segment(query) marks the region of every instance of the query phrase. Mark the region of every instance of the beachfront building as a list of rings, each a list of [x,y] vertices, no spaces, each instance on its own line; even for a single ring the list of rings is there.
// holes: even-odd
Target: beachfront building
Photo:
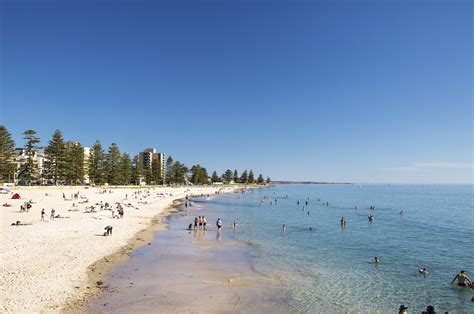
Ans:
[[[15,159],[17,166],[17,170],[15,174],[14,180],[14,182],[16,186],[19,182],[18,176],[21,166],[27,162],[28,158],[28,156],[25,148],[15,148]],[[38,179],[39,183],[43,184],[43,174],[44,166],[43,168],[45,157],[44,153],[40,151],[36,151],[34,154],[33,159],[35,163],[37,166],[38,172],[35,174]]]
[[[161,180],[164,185],[165,179],[165,155],[164,153],[160,153],[154,148],[147,148],[143,150],[145,151],[139,153],[139,159],[143,166],[143,168],[152,168],[154,162],[160,162],[161,166]]]

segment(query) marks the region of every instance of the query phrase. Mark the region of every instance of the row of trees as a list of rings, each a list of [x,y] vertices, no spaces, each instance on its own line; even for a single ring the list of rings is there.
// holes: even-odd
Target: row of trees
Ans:
[[[144,165],[138,154],[132,158],[126,153],[122,153],[116,143],[111,143],[106,152],[98,139],[86,155],[84,148],[79,142],[65,141],[60,130],[56,130],[44,150],[42,172],[38,163],[38,157],[40,140],[35,130],[27,130],[22,134],[25,141],[23,159],[19,161],[20,165],[18,168],[15,156],[15,143],[5,126],[0,125],[0,182],[13,182],[16,174],[17,180],[20,184],[42,183],[46,182],[56,184],[83,184],[87,176],[90,184],[101,185],[105,184],[116,185],[125,185],[146,183],[159,185],[166,184],[180,185],[191,183],[195,185],[209,184],[209,182],[232,182],[249,184],[256,183],[265,184],[262,174],[255,180],[253,172],[245,170],[239,178],[237,171],[226,170],[220,177],[215,170],[210,179],[206,168],[198,164],[191,167],[190,169],[180,162],[175,160],[169,155],[163,168],[161,159],[154,154],[150,164]],[[270,178],[265,181],[270,182]]]
[[[228,169],[219,177],[216,171],[213,172],[211,178],[211,182],[224,182],[228,183],[232,182],[236,183],[251,184],[257,183],[258,184],[270,183],[271,180],[268,176],[265,180],[261,173],[256,180],[254,176],[253,170],[248,171],[246,170],[243,171],[241,176],[239,177],[237,169],[233,171]]]

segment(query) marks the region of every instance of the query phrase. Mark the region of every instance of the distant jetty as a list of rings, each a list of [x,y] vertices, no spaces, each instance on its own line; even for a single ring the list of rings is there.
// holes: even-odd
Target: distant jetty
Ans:
[[[271,184],[347,184],[351,185],[355,183],[341,182],[326,182],[308,181],[271,181]]]

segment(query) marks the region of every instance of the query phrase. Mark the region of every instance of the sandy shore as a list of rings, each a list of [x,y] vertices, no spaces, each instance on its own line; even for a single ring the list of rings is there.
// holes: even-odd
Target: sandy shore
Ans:
[[[187,194],[213,194],[223,187],[169,188],[150,189],[150,193],[142,193],[135,198],[134,192],[140,190],[133,188],[111,189],[112,193],[101,194],[99,189],[93,188],[75,187],[77,188],[26,188],[13,190],[21,195],[21,199],[11,199],[12,194],[0,194],[0,204],[9,203],[12,207],[1,207],[0,212],[1,259],[0,286],[0,297],[1,311],[10,313],[59,312],[64,309],[73,311],[73,307],[63,308],[64,304],[71,307],[77,302],[97,292],[97,287],[91,285],[91,281],[105,274],[106,264],[115,262],[125,257],[140,241],[145,246],[152,235],[150,226],[157,223],[161,214],[177,200],[183,198]],[[84,213],[86,208],[102,201],[110,203],[131,203],[132,207],[126,207],[123,219],[112,218],[111,210],[100,211],[97,205],[95,213]],[[33,207],[27,212],[20,212],[20,206],[29,200],[33,200]],[[106,237],[102,235],[107,224],[113,226],[113,235]],[[66,218],[49,219],[51,208],[55,208],[55,214]],[[46,212],[45,221],[41,221],[41,211],[43,207]],[[79,191],[80,198],[71,200],[71,195]],[[237,187],[225,187],[222,192],[230,192]],[[17,221],[28,224],[20,226],[10,226]],[[98,277],[92,279],[89,273],[97,272]],[[110,256],[115,260],[108,260]],[[62,199],[65,193],[66,200]]]

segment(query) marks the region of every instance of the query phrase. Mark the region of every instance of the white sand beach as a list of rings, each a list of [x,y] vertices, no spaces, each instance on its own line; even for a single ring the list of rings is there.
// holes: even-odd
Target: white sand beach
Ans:
[[[126,188],[111,189],[112,193],[101,193],[99,188],[71,187],[58,188],[32,187],[12,190],[20,195],[22,199],[11,199],[12,194],[0,194],[0,205],[11,203],[11,207],[0,207],[0,234],[1,238],[0,261],[0,311],[10,313],[59,312],[64,304],[89,290],[88,269],[92,264],[124,247],[140,231],[149,226],[155,216],[163,212],[176,200],[182,198],[187,194],[213,194],[220,190],[230,193],[238,187],[224,187],[161,188],[151,189],[136,196],[135,191],[144,191],[148,189]],[[100,206],[94,205],[101,202],[112,204],[119,202],[133,206],[124,206],[124,218],[112,218],[112,210],[100,210]],[[29,200],[33,200],[33,207],[26,212],[20,212],[20,206]],[[113,227],[113,236],[103,236],[104,227],[109,225]],[[51,208],[62,217],[50,221]],[[96,212],[85,213],[86,207],[95,206]],[[41,221],[41,208],[46,210],[45,221]],[[79,192],[79,198],[71,199],[72,195]],[[25,225],[11,226],[18,221]]]

